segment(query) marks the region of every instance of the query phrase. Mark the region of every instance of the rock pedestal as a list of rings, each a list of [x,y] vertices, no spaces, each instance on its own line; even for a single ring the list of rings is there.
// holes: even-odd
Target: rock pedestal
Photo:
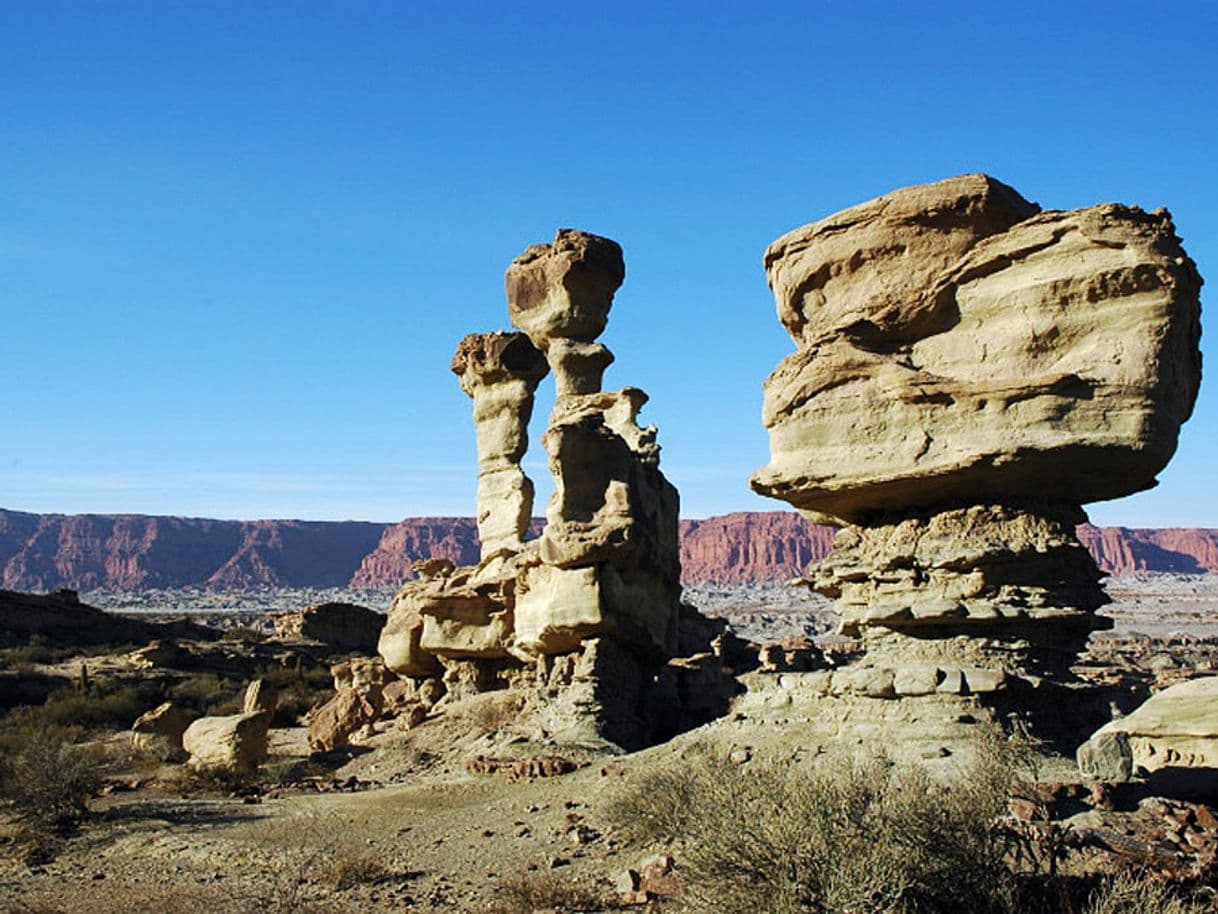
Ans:
[[[457,567],[451,562],[418,562],[419,579],[406,584],[395,599],[378,647],[387,667],[406,677],[442,674],[451,694],[531,680],[546,711],[537,715],[543,732],[548,719],[562,733],[589,732],[631,746],[646,741],[646,722],[637,709],[647,681],[677,648],[679,599],[678,494],[660,472],[656,430],[635,421],[648,397],[638,388],[602,391],[602,375],[614,356],[596,339],[605,327],[613,298],[626,273],[620,247],[609,239],[562,228],[550,245],[532,245],[507,268],[506,282],[509,316],[520,332],[476,334],[463,339],[451,366],[473,401],[479,461],[478,524],[483,551],[477,566]],[[540,539],[526,543],[534,489],[521,468],[536,385],[549,370],[554,373],[557,399],[543,440],[556,486]],[[553,670],[572,670],[564,679]]]
[[[451,366],[463,389],[473,400],[478,460],[477,520],[482,559],[503,552],[518,552],[532,517],[534,487],[520,465],[527,448],[528,423],[531,417],[536,386],[549,370],[544,358],[522,333],[470,334],[460,342]]]
[[[1068,212],[1042,211],[1005,185],[982,174],[897,191],[791,232],[771,244],[764,261],[780,318],[798,347],[766,381],[763,418],[770,435],[771,462],[751,479],[756,492],[788,501],[810,519],[842,527],[832,555],[809,571],[808,584],[838,601],[843,633],[859,637],[868,651],[852,670],[834,671],[826,693],[877,697],[1005,694],[1014,709],[1045,685],[1063,684],[1090,631],[1107,625],[1094,611],[1107,602],[1095,564],[1074,535],[1085,503],[1149,489],[1174,452],[1180,426],[1190,415],[1200,379],[1198,275],[1166,212],[1109,204]]]

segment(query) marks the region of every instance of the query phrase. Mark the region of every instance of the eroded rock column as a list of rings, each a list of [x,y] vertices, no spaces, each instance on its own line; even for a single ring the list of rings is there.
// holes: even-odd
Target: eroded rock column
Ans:
[[[1092,630],[1107,624],[1094,610],[1107,602],[1095,564],[1074,533],[1086,503],[1149,489],[1175,450],[1179,428],[1191,413],[1199,382],[1199,277],[1166,212],[1109,204],[1069,212],[1045,211],[987,175],[967,175],[888,194],[795,230],[771,244],[764,261],[780,318],[797,346],[766,381],[763,418],[770,435],[771,461],[751,479],[756,492],[785,500],[810,519],[842,526],[832,555],[809,571],[810,586],[838,600],[843,632],[861,638],[868,652],[858,665],[832,674],[829,692],[883,698],[949,694],[970,696],[1068,681],[1068,668]]]
[[[555,485],[539,547],[542,564],[528,570],[518,589],[516,612],[516,649],[522,656],[569,652],[591,637],[605,637],[658,657],[673,652],[679,601],[678,495],[660,472],[655,428],[640,428],[635,419],[648,397],[638,388],[602,392],[602,376],[613,357],[595,338],[604,330],[614,295],[625,274],[620,247],[608,238],[560,229],[551,245],[531,245],[508,269],[506,280],[510,318],[547,357],[556,379],[556,402],[544,440]]]
[[[520,465],[528,445],[528,424],[531,417],[536,387],[548,370],[546,360],[523,333],[492,333],[467,335],[459,344],[451,366],[463,389],[472,399],[478,457],[477,522],[483,560],[498,553],[519,551],[533,514],[534,486]]]

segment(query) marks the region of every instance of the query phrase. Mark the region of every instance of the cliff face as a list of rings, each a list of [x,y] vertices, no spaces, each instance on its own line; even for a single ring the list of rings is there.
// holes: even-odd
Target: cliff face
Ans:
[[[734,583],[788,579],[800,575],[809,563],[824,557],[831,549],[835,530],[830,527],[812,524],[793,512],[741,512],[699,520],[681,521],[681,562],[683,579],[689,582],[710,581],[718,583]]]
[[[190,586],[232,589],[267,587],[394,587],[413,576],[410,566],[418,557],[448,557],[458,564],[476,563],[479,553],[476,524],[472,518],[413,518],[391,525],[359,522],[237,521],[129,515],[41,515],[0,509],[0,589],[42,592],[57,588],[133,590]],[[834,530],[805,521],[794,512],[748,512],[681,522],[681,562],[686,582],[734,583],[788,579],[830,552]],[[1084,524],[1077,532],[1102,569],[1116,576],[1142,571],[1189,573],[1218,572],[1218,530],[1099,528]],[[538,534],[541,522],[535,519],[530,535]]]
[[[375,547],[384,528],[382,524],[350,522],[255,521],[251,522],[127,515],[39,515],[0,510],[0,587],[34,592],[61,587],[127,590],[190,586],[228,588],[267,586],[345,586],[364,556]]]
[[[1218,572],[1218,530],[1174,528],[1156,529],[1133,529],[1121,527],[1098,528],[1086,523],[1078,528],[1079,539],[1091,552],[1101,569],[1117,577],[1141,571],[1191,573]]]

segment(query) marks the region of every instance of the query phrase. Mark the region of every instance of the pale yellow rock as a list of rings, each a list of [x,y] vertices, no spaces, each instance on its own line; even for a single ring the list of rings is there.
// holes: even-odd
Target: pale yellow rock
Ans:
[[[771,463],[754,474],[753,489],[786,500],[815,518],[847,523],[893,508],[1030,497],[1080,503],[1118,497],[1151,487],[1174,451],[1180,425],[1191,413],[1200,378],[1199,277],[1167,214],[1108,204],[1078,211],[1041,213],[1003,230],[1000,219],[965,245],[966,237],[928,231],[910,245],[895,236],[890,249],[876,241],[877,223],[854,238],[851,220],[831,216],[833,263],[851,262],[845,251],[854,244],[862,261],[857,271],[828,269],[833,279],[819,286],[816,308],[793,292],[820,281],[825,265],[794,242],[776,243],[766,261],[781,309],[796,314],[800,350],[783,360],[765,385],[764,420],[771,437]],[[937,213],[959,196],[943,183],[913,189],[917,203],[929,206],[937,190],[946,191]]]
[[[247,714],[263,711],[267,712],[273,716],[277,708],[279,695],[275,686],[266,680],[262,679],[254,679],[247,687],[243,700],[243,712]]]
[[[411,591],[402,591],[395,596],[379,639],[377,649],[387,668],[400,675],[416,677],[430,676],[438,672],[440,667],[435,656],[422,648],[421,643],[424,622]]]
[[[545,359],[523,333],[469,334],[459,344],[451,366],[465,392],[472,398],[479,470],[477,497],[477,519],[482,557],[519,550],[531,519],[535,487],[520,466],[528,444],[528,424],[532,414],[535,389],[548,370]]]
[[[1166,768],[1218,769],[1218,676],[1210,676],[1179,683],[1153,695],[1129,715],[1112,721],[1097,731],[1092,740],[1104,734],[1120,731],[1128,735],[1135,768],[1151,772]]]
[[[271,714],[265,710],[234,715],[200,718],[189,725],[183,735],[182,742],[192,767],[203,770],[234,774],[252,774],[266,758],[268,749],[268,736]]]
[[[1040,211],[1011,188],[987,175],[973,174],[898,190],[789,232],[771,244],[765,255],[766,274],[776,299],[779,319],[800,346],[839,335],[888,341],[921,338],[941,323],[941,316],[921,300],[923,291],[982,238],[1003,231]]]
[[[179,761],[185,757],[182,741],[184,732],[196,716],[170,702],[166,702],[140,716],[133,724],[130,736],[131,748],[139,754],[165,761]]]

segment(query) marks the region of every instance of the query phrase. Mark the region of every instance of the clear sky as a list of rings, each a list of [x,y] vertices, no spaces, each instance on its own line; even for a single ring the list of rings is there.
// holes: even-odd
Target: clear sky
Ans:
[[[176,513],[201,516],[395,519],[418,514],[472,514],[475,464],[469,404],[447,367],[459,337],[507,326],[502,273],[516,253],[567,225],[614,237],[624,246],[628,273],[603,340],[618,356],[605,383],[642,386],[652,397],[641,418],[659,425],[665,470],[682,491],[684,516],[786,506],[750,494],[746,479],[769,455],[760,417],[762,381],[792,345],[778,323],[760,262],[765,245],[787,230],[900,186],[985,170],[1051,209],[1114,201],[1171,209],[1188,251],[1218,289],[1218,3],[762,2],[758,3],[226,2],[0,0],[0,506],[31,511]],[[1175,460],[1154,492],[1090,508],[1097,523],[1218,526],[1218,328],[1202,341],[1209,375]],[[540,483],[547,474],[537,435],[527,465]]]

